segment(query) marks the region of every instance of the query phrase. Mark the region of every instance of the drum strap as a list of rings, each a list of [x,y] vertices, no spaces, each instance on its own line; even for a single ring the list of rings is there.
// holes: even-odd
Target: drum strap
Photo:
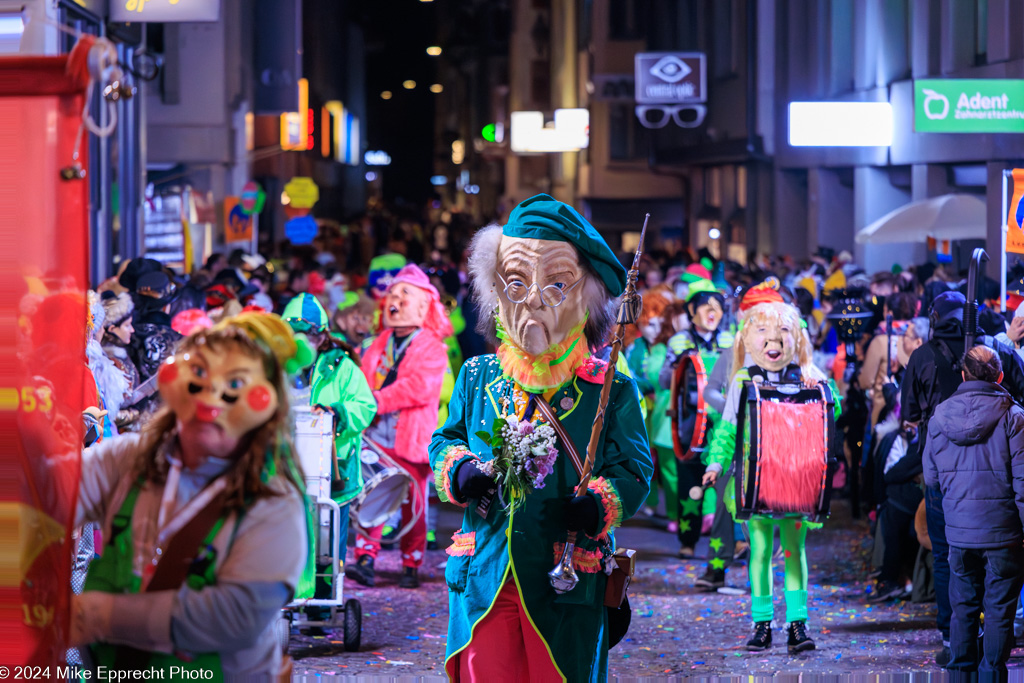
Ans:
[[[541,396],[535,394],[531,394],[531,399],[536,407],[554,430],[561,441],[574,467],[578,476],[582,479],[583,473],[583,468],[582,461],[574,443],[553,411],[549,403]]]

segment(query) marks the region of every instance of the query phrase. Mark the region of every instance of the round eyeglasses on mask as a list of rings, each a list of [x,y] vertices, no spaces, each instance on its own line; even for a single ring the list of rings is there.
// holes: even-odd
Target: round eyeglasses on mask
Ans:
[[[519,280],[506,281],[501,275],[496,274],[504,286],[504,295],[512,304],[521,304],[526,301],[532,288],[537,287],[539,291],[541,301],[543,305],[554,308],[562,304],[570,291],[583,281],[582,277],[569,286],[565,286],[560,283],[546,286],[541,288],[535,283],[528,285]]]

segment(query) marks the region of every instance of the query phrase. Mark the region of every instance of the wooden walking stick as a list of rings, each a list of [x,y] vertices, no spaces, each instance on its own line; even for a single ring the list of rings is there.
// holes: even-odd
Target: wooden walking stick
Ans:
[[[627,283],[618,312],[615,336],[612,343],[598,407],[587,448],[586,456],[580,481],[574,494],[578,498],[586,495],[596,457],[596,452],[602,431],[618,358],[623,341],[625,327],[630,324],[636,324],[642,309],[642,297],[635,291],[646,230],[650,216],[648,212],[645,218],[639,242],[632,265],[627,275]],[[551,585],[557,593],[565,593],[570,591],[577,585],[578,577],[572,565],[572,556],[575,548],[576,532],[570,530],[560,561],[548,574]]]

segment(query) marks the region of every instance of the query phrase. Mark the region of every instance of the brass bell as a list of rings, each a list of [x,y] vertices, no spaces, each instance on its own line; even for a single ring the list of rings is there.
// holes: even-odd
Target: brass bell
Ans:
[[[548,574],[550,583],[555,592],[559,594],[563,594],[569,592],[574,589],[578,582],[578,576],[572,564],[572,557],[574,552],[575,546],[574,540],[575,534],[571,534],[565,545],[560,561]]]

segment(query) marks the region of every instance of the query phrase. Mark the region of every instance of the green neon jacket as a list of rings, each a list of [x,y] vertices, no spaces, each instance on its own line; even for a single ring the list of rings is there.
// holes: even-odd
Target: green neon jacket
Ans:
[[[335,438],[335,444],[341,481],[332,483],[332,498],[340,505],[350,502],[361,491],[363,484],[359,454],[361,435],[375,415],[377,406],[371,390],[359,366],[342,349],[333,349],[318,356],[311,377],[311,404],[332,408],[339,417]]]

